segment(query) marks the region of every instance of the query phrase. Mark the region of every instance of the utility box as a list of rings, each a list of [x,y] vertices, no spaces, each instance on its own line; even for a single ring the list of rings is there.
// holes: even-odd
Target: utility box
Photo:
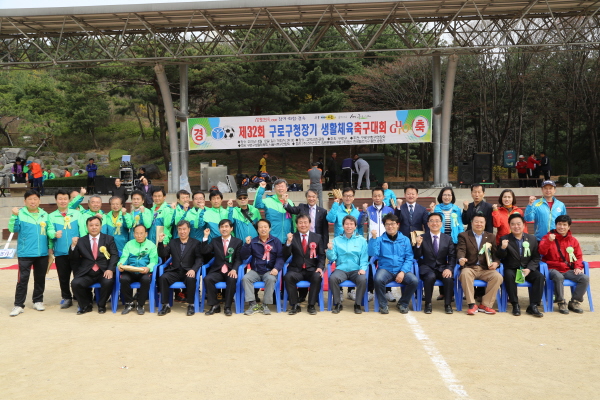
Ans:
[[[200,165],[200,190],[205,191],[209,190],[208,189],[208,181],[207,168],[209,167],[209,163],[207,162],[201,162]]]
[[[379,185],[383,184],[385,182],[384,173],[384,153],[368,153],[364,154],[358,154],[358,156],[366,161],[369,165],[369,170],[371,175],[374,175],[377,180]],[[375,182],[371,182],[371,187],[375,187]]]

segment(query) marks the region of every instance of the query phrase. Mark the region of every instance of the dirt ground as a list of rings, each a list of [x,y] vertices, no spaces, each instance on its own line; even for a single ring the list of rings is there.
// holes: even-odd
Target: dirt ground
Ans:
[[[596,399],[600,390],[600,312],[591,313],[585,300],[583,315],[551,313],[539,319],[527,316],[515,317],[508,313],[468,316],[463,312],[445,315],[441,302],[435,302],[433,315],[414,312],[401,316],[393,306],[389,315],[374,313],[352,314],[350,300],[343,301],[346,309],[336,316],[326,311],[310,317],[305,311],[295,316],[281,314],[226,317],[222,314],[207,317],[201,313],[187,318],[184,305],[178,305],[164,318],[147,312],[144,316],[93,312],[77,317],[75,308],[59,310],[60,294],[55,270],[48,275],[45,296],[46,312],[31,309],[31,281],[25,312],[14,319],[8,316],[13,304],[17,270],[1,270],[0,277],[0,399],[156,399],[182,397],[208,399],[372,399],[376,398],[443,399],[463,398],[482,399],[566,399]],[[521,289],[521,306],[528,305],[526,290]],[[600,276],[600,271],[592,269],[592,287]]]

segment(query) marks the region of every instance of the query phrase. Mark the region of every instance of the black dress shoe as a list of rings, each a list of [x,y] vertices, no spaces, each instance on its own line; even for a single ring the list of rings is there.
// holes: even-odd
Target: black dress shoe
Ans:
[[[77,315],[81,315],[92,311],[93,309],[91,305],[88,305],[87,307],[81,308],[77,311]]]
[[[105,305],[104,307],[99,306],[98,308],[98,312],[99,314],[103,314],[106,313],[106,309]]]
[[[187,314],[185,315],[190,316],[191,316],[195,314],[195,309],[194,305],[190,304],[187,309]]]
[[[308,305],[307,310],[308,314],[312,315],[316,315],[317,313],[317,312],[314,305]]]
[[[161,309],[158,313],[158,316],[163,316],[171,312],[171,309],[169,305],[167,304],[163,304]]]
[[[298,301],[300,303],[302,303],[306,301],[306,298],[304,297],[300,297]]]
[[[360,314],[362,313],[362,309],[360,305],[356,304],[354,306],[354,313],[356,314]]]
[[[216,313],[220,313],[221,311],[220,305],[213,305],[215,306],[211,306],[209,310],[206,313],[205,311],[205,315],[209,316],[214,314]]]
[[[453,310],[451,304],[447,304],[446,306],[445,304],[445,313],[448,314],[453,314]]]
[[[131,311],[132,311],[134,307],[133,308],[133,303],[127,303],[122,311],[122,315],[126,315],[127,314]]]
[[[145,312],[144,305],[138,305],[136,309],[138,315],[144,315]]]
[[[538,310],[537,305],[533,304],[527,307],[526,312],[527,314],[532,315],[535,317],[539,318],[543,317],[543,313],[542,313]]]
[[[291,307],[289,311],[288,310],[288,315],[296,315],[296,314],[301,312],[301,307],[298,305],[291,305]]]
[[[337,314],[343,309],[343,305],[341,304],[335,304],[333,308],[332,313]]]
[[[60,307],[62,309],[66,309],[72,306],[73,305],[73,301],[70,299],[64,299],[63,302]]]
[[[515,316],[520,316],[521,314],[520,306],[517,302],[516,304],[513,304],[512,313]]]
[[[430,303],[426,303],[425,306],[424,313],[427,314],[431,314],[432,312],[432,304]]]
[[[232,316],[232,311],[230,307],[225,307],[224,312],[225,316]]]

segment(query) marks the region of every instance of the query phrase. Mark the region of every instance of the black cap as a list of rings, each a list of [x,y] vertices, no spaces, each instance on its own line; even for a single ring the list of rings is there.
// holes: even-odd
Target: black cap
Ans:
[[[236,198],[238,198],[242,196],[244,196],[248,197],[248,194],[246,190],[245,189],[241,189],[236,192]]]

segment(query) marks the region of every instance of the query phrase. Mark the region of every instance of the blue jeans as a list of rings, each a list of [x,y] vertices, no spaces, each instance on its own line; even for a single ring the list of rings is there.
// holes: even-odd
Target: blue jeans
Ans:
[[[388,303],[385,297],[385,289],[387,284],[391,282],[395,282],[396,275],[382,268],[378,268],[374,277],[374,287],[380,308],[386,307]],[[416,276],[410,272],[406,272],[402,284],[403,285],[401,298],[399,299],[398,304],[408,306],[411,298],[417,290],[418,280]]]

